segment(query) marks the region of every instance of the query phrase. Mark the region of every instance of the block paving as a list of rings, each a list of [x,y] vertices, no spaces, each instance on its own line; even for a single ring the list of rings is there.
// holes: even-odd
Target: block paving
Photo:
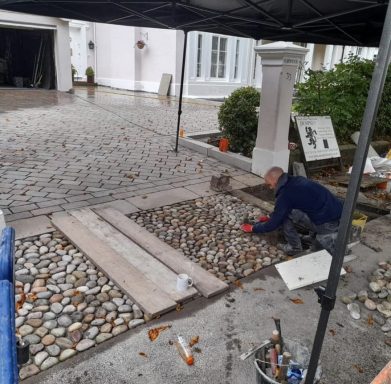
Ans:
[[[118,200],[125,200],[136,196],[209,181],[212,175],[228,170],[232,176],[239,176],[246,173],[180,146],[178,154],[173,150],[172,137],[176,132],[177,98],[159,98],[152,95],[112,90],[107,88],[77,89],[75,94],[41,90],[0,90],[0,207],[6,215],[8,221],[49,214],[59,211],[100,204]],[[205,101],[190,101],[183,104],[182,120],[186,133],[212,130],[217,128],[218,103]]]

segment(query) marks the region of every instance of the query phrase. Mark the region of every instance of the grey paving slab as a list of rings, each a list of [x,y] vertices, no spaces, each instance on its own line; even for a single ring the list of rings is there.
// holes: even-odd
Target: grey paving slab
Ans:
[[[36,217],[18,220],[10,222],[10,226],[12,226],[15,230],[15,238],[20,239],[38,235],[55,231],[55,228],[51,224],[50,219],[46,216],[36,216]]]
[[[264,184],[264,179],[255,175],[248,173],[247,173],[243,175],[234,176],[233,179],[242,183],[246,185],[247,186],[254,186],[262,184]]]
[[[129,202],[140,209],[149,209],[158,207],[166,205],[171,205],[180,202],[197,198],[199,196],[185,188],[176,188],[166,191],[156,192],[141,196],[138,196],[128,199]]]
[[[136,206],[125,200],[121,199],[119,200],[115,200],[110,202],[106,202],[106,203],[89,206],[89,208],[94,209],[109,208],[113,208],[126,215],[132,213],[139,211],[139,210]]]
[[[217,194],[219,192],[213,191],[210,187],[210,182],[205,182],[203,183],[187,185],[186,184],[185,188],[192,192],[193,192],[198,195],[203,197],[204,196],[209,196]]]

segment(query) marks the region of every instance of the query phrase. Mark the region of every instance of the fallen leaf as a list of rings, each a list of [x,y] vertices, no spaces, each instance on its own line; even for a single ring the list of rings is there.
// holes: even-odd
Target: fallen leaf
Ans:
[[[291,260],[294,258],[292,256],[288,256],[287,255],[286,260]]]
[[[139,352],[139,355],[144,357],[147,358],[147,355],[143,352]]]
[[[145,194],[143,197],[142,195],[142,199],[147,199],[147,196]]]
[[[304,304],[303,300],[299,298],[289,298],[289,300],[290,300],[295,304]]]
[[[352,273],[353,272],[353,268],[349,265],[345,265],[347,266],[344,266],[345,271],[348,273]]]
[[[15,305],[15,307],[16,311],[17,311],[22,308],[23,305],[26,299],[26,295],[23,293],[22,292],[20,300],[17,301]]]
[[[254,287],[254,291],[264,291],[266,290],[260,287],[256,287],[255,289]]]
[[[359,373],[363,373],[364,371],[364,370],[360,365],[356,364],[354,364],[353,367],[356,368]]]
[[[368,315],[367,323],[370,327],[371,326],[375,323],[374,322],[373,318],[371,314]]]
[[[134,179],[134,176],[132,174],[128,174],[127,176],[126,174],[126,177],[132,180]]]
[[[163,326],[156,328],[151,329],[148,331],[148,335],[151,341],[152,341],[156,340],[160,333],[165,330],[172,327],[170,326],[172,325],[165,325],[167,326]]]
[[[190,347],[192,347],[199,342],[199,336],[193,336],[190,341],[189,344]]]
[[[176,307],[176,311],[179,312],[184,308],[184,307],[179,304],[177,304]]]
[[[201,348],[197,347],[194,347],[193,350],[195,353],[201,353],[202,352]]]
[[[338,322],[336,322],[336,326],[337,325],[340,327],[344,328],[344,325]]]
[[[243,285],[240,280],[237,280],[233,282],[233,284],[241,289],[243,289]]]
[[[30,301],[34,301],[37,300],[37,295],[34,293],[29,293],[28,295],[27,293],[26,299]]]
[[[171,340],[169,340],[168,344],[169,342],[169,345],[174,345],[174,342]]]
[[[336,331],[334,329],[330,329],[329,331],[332,336],[335,336],[336,335]]]

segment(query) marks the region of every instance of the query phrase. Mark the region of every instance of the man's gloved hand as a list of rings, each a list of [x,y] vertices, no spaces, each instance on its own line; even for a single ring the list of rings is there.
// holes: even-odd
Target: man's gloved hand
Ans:
[[[249,224],[245,223],[247,224],[242,224],[240,228],[245,232],[247,233],[251,233],[253,228],[253,225]]]
[[[258,220],[258,222],[265,223],[263,222],[268,222],[270,219],[270,217],[268,216],[260,216]]]

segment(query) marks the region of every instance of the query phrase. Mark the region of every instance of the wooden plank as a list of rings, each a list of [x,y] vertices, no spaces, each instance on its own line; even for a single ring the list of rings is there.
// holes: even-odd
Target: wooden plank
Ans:
[[[90,260],[114,281],[117,286],[123,289],[125,293],[143,309],[148,315],[152,317],[170,310],[176,307],[176,302],[173,300],[157,286],[140,273],[137,269],[124,260],[121,256],[102,241],[95,236],[79,221],[66,213],[53,214],[52,221],[53,225],[65,234],[75,246],[79,248]]]
[[[192,277],[195,286],[202,295],[206,297],[210,297],[223,291],[228,289],[228,285],[202,268],[198,264],[194,263],[177,251],[158,239],[152,234],[129,219],[114,209],[108,208],[96,210],[96,213],[155,257],[171,269],[177,273],[185,273]]]
[[[159,287],[173,299],[178,302],[182,302],[195,296],[198,292],[194,288],[190,288],[183,292],[176,291],[176,283],[177,275],[171,270],[147,252],[142,248],[102,219],[98,216],[89,208],[74,210],[67,212],[77,219],[84,225],[97,237],[113,249],[148,278],[150,280]]]

